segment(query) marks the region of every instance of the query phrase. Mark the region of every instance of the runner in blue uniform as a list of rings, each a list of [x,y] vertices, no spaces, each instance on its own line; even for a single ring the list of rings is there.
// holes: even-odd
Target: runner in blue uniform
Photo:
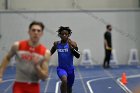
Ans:
[[[75,76],[74,71],[73,60],[73,56],[76,56],[74,57],[79,58],[80,56],[80,54],[78,50],[78,47],[75,41],[73,41],[68,37],[70,37],[72,32],[70,28],[69,27],[65,27],[61,26],[58,30],[57,33],[58,31],[58,36],[62,39],[59,41],[55,41],[53,47],[51,49],[51,54],[52,56],[57,49],[58,55],[58,62],[57,73],[61,81],[62,81],[60,89],[61,91],[61,93],[72,93],[72,87],[74,82]]]

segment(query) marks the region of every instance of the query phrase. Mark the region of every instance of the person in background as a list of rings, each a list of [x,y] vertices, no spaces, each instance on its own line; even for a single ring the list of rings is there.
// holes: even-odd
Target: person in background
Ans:
[[[104,46],[105,52],[105,56],[103,64],[104,69],[105,68],[110,68],[110,60],[112,49],[112,34],[111,36],[112,27],[109,23],[106,27],[106,32],[104,34]]]

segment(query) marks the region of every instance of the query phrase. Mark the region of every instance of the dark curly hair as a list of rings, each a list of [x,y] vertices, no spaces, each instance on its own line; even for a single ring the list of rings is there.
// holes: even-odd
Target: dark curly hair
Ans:
[[[67,30],[70,36],[72,32],[72,30],[68,27],[66,27],[60,26],[57,32],[58,32],[58,35],[60,35],[62,31],[66,30],[66,32]]]

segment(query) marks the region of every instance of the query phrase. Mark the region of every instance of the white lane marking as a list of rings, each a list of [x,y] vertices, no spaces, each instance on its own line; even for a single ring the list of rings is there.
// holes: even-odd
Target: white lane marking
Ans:
[[[108,79],[113,77],[104,77],[104,78],[92,79],[87,81],[87,85],[89,89],[90,93],[94,93],[94,92],[90,84],[91,82],[99,80]]]
[[[58,93],[59,87],[59,85],[61,81],[58,81],[56,84],[55,93]]]
[[[49,85],[50,81],[51,78],[50,78],[52,74],[52,70],[51,68],[49,76],[47,80],[47,83],[45,87],[44,93],[46,93]]]

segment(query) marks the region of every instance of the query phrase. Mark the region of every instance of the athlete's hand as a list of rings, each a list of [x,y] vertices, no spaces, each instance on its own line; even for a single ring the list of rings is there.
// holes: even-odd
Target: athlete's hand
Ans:
[[[34,55],[32,57],[32,61],[35,65],[39,64],[39,57]]]
[[[108,50],[112,50],[112,48],[108,47],[105,48]]]
[[[2,77],[0,77],[0,83],[4,82],[3,81]]]
[[[77,46],[76,43],[69,38],[68,41],[68,45],[69,43],[70,48],[73,48]]]

